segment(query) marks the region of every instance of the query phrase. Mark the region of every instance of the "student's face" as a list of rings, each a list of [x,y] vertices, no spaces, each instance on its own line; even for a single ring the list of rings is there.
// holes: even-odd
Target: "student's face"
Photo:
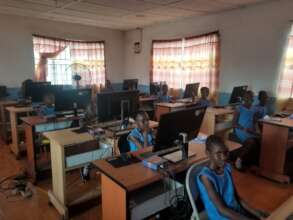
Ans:
[[[203,98],[207,98],[209,95],[209,90],[208,89],[205,89],[201,90],[201,97]]]
[[[162,91],[164,95],[165,93],[165,96],[168,92],[168,86],[163,86]]]
[[[148,119],[147,115],[143,116],[142,115],[138,115],[136,118],[136,123],[139,129],[144,130],[148,129],[149,127],[149,117]]]
[[[267,93],[263,93],[260,97],[260,101],[259,99],[260,103],[260,104],[265,105],[266,104],[268,100],[268,96]]]
[[[228,157],[229,153],[228,148],[225,146],[214,145],[210,151],[207,151],[207,154],[212,164],[213,163],[217,169],[223,169]]]
[[[251,94],[245,94],[243,98],[244,102],[245,105],[250,106],[252,105],[253,101],[253,95]]]

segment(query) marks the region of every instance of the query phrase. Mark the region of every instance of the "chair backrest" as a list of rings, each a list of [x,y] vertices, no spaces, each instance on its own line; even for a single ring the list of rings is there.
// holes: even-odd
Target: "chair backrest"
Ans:
[[[129,142],[128,142],[127,138],[129,134],[128,132],[127,134],[125,134],[121,135],[118,141],[118,146],[120,153],[120,154],[129,152],[130,150]]]
[[[203,167],[203,166],[207,165],[208,161],[209,160],[204,160],[204,161],[194,164],[190,167],[187,173],[185,183],[188,196],[193,210],[193,214],[192,215],[196,220],[200,220],[198,210],[196,206],[196,201],[198,198],[199,194],[196,181],[196,178],[199,173]]]

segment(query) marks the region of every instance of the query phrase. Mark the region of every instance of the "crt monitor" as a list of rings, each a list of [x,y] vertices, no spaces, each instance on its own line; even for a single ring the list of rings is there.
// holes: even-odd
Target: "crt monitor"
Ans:
[[[244,95],[247,90],[248,86],[236,86],[238,87],[234,87],[229,101],[229,104],[237,104],[242,102],[242,99]]]
[[[151,84],[150,82],[150,95],[154,95],[155,96],[159,94],[161,89],[160,88],[160,84],[156,82],[152,82]]]
[[[111,92],[101,93],[97,94],[97,114],[99,122],[103,122],[118,119],[122,119],[125,117],[134,117],[137,112],[138,109],[139,91],[122,91],[118,92]]]
[[[137,90],[138,88],[138,79],[127,79],[123,81],[123,90]]]
[[[198,96],[198,91],[200,83],[193,83],[191,84],[186,84],[186,85],[183,98],[190,98],[194,96]]]
[[[198,133],[200,129],[202,122],[206,109],[206,107],[194,107],[178,111],[168,113],[161,115],[158,129],[156,137],[156,143],[154,147],[154,151],[158,151],[163,150],[169,148],[173,146],[174,141],[178,139],[179,133],[188,133],[188,139],[190,140],[195,137]]]

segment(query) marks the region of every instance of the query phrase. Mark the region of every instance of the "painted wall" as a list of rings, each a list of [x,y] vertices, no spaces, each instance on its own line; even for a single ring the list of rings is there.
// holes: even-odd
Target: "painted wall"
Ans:
[[[138,30],[128,31],[125,36],[125,78],[131,78],[138,77],[141,84],[149,84],[149,79],[151,52],[151,46],[152,40],[168,39],[192,36],[219,30],[221,35],[221,55],[220,78],[220,89],[221,93],[230,93],[234,85],[247,84],[255,91],[263,89],[270,91],[275,96],[276,85],[283,51],[285,47],[286,38],[291,26],[293,4],[293,0],[281,0],[223,13],[206,16],[199,18],[191,18],[176,22],[148,27],[143,29],[142,50],[140,54],[133,53],[133,43],[139,40],[140,36]]]
[[[33,19],[15,16],[0,15],[0,84],[10,87],[19,87],[22,81],[28,78],[32,78],[34,71],[32,34],[37,34],[67,39],[88,40],[105,40],[105,55],[107,75],[110,80],[114,82],[121,82],[123,78],[124,60],[122,60],[124,48],[124,33],[120,31],[66,23],[49,21],[38,19]]]

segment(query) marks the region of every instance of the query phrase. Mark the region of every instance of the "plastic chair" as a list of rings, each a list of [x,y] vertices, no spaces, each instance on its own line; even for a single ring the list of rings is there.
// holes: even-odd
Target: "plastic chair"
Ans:
[[[196,206],[196,202],[199,196],[199,193],[197,188],[196,179],[197,176],[201,170],[208,162],[206,159],[205,161],[192,165],[189,169],[186,176],[186,180],[185,183],[187,192],[193,211],[191,218],[191,220],[208,220],[208,218],[205,211],[199,213],[199,212]]]
[[[128,132],[127,134],[125,134],[121,135],[118,141],[118,146],[120,153],[121,154],[129,152],[130,150],[129,142],[128,142],[127,138],[129,134]]]

